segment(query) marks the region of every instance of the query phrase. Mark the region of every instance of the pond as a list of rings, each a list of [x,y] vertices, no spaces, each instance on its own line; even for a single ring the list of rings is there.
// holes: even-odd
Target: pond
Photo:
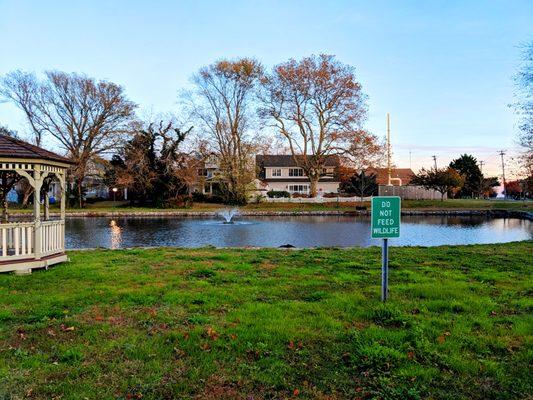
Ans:
[[[242,217],[237,219],[235,224],[224,224],[218,218],[134,217],[114,218],[95,217],[87,218],[70,218],[66,220],[66,245],[68,249],[101,247],[108,248],[146,247],[159,246],[192,247],[212,246],[219,247],[277,247],[288,244],[298,247],[343,247],[380,245],[380,240],[370,239],[370,217],[354,216],[304,216],[284,217],[263,216],[261,217]],[[499,243],[533,239],[533,222],[514,218],[489,218],[481,216],[402,216],[401,239],[391,239],[390,244],[394,246],[433,246],[449,244],[468,244]]]

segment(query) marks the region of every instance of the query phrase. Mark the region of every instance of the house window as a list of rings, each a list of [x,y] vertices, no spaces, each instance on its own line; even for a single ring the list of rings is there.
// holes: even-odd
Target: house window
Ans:
[[[299,177],[303,176],[303,169],[299,168],[290,168],[289,171],[289,176],[294,177]]]
[[[272,176],[275,177],[280,177],[282,176],[282,172],[281,169],[273,169],[272,172]]]
[[[308,185],[288,185],[289,192],[296,192],[303,193],[307,193],[309,189]]]

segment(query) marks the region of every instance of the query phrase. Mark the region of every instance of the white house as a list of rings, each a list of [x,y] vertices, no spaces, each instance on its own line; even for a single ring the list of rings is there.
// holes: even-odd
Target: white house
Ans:
[[[298,167],[293,155],[256,155],[256,161],[257,175],[263,191],[286,191],[292,193],[308,194],[310,189],[309,179],[305,174],[302,168]],[[317,187],[318,196],[325,193],[337,192],[340,184],[337,174],[340,161],[337,156],[329,156],[326,160],[322,175],[319,180]]]

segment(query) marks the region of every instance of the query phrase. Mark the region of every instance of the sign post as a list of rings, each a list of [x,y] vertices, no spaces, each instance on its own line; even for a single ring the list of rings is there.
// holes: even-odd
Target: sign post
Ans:
[[[374,239],[383,239],[382,250],[382,279],[381,298],[384,303],[388,299],[388,238],[400,238],[401,205],[401,201],[400,197],[394,196],[379,196],[372,198],[371,209],[371,237]]]

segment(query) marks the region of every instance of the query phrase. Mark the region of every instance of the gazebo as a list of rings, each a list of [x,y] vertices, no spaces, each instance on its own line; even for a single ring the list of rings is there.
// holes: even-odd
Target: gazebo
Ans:
[[[27,179],[33,190],[33,201],[34,207],[33,220],[27,221],[4,222],[0,223],[0,272],[14,271],[19,274],[31,273],[31,269],[47,267],[57,263],[67,261],[67,257],[65,253],[65,223],[66,187],[65,174],[72,161],[61,156],[36,146],[9,136],[0,135],[0,183],[5,187],[8,176],[19,176]],[[44,214],[41,218],[41,191],[44,181],[48,178],[56,179],[59,183],[61,188],[60,201],[60,217],[51,218],[49,211],[49,199],[48,190],[44,195]]]

